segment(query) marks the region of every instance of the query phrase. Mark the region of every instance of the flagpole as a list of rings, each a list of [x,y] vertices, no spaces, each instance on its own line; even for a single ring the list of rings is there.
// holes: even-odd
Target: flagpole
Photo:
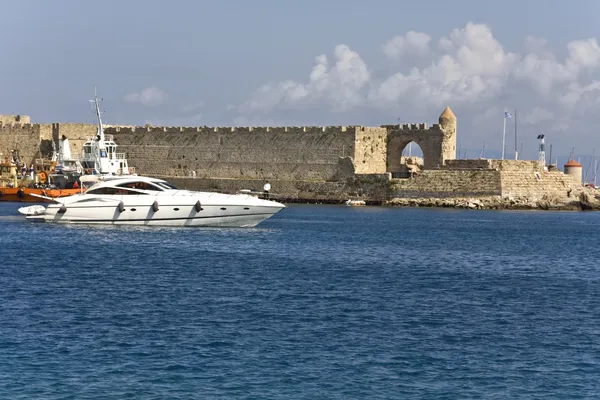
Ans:
[[[515,148],[515,160],[518,160],[518,156],[517,137],[517,111],[515,108],[514,113],[514,121],[515,145],[514,150]]]
[[[503,127],[502,146],[502,160],[504,160],[505,156],[505,143],[506,125],[506,111],[505,109],[504,118]]]

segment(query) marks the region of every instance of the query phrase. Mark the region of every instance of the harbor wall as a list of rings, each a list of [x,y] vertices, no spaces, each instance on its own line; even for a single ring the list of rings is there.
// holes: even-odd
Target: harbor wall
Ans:
[[[337,181],[353,176],[356,170],[354,161],[357,131],[362,136],[358,147],[371,147],[371,141],[380,154],[378,161],[361,163],[361,170],[383,169],[382,148],[385,142],[383,132],[375,130],[376,135],[365,136],[362,127],[333,126],[329,127],[233,127],[227,128],[185,127],[112,127],[105,130],[105,134],[112,134],[121,152],[126,152],[131,166],[141,173],[150,175],[189,176],[195,172],[197,177],[239,179],[326,181]]]
[[[572,176],[556,170],[547,171],[542,168],[538,161],[530,160],[480,160],[452,160],[446,162],[443,168],[432,170],[425,170],[411,178],[392,180],[390,197],[395,198],[457,198],[498,196],[511,199],[520,198],[532,202],[549,199],[568,198],[577,194],[582,190],[582,185]]]
[[[421,173],[416,175],[412,178],[393,180],[391,188],[391,198],[412,198],[433,197],[437,198],[458,197],[472,197],[501,195],[502,190],[501,185],[501,177],[499,171],[491,169],[479,170],[448,170],[441,169],[437,170],[425,170]]]
[[[343,181],[328,182],[320,181],[276,180],[269,180],[272,186],[270,197],[276,200],[287,202],[301,202],[341,204],[350,198],[363,199],[378,204],[385,202],[389,199],[389,174],[361,174]],[[213,192],[234,193],[244,189],[257,193],[261,192],[265,180],[257,179],[211,179],[195,177],[179,177],[163,176],[162,178],[167,179],[177,187],[192,190],[201,190]]]
[[[491,160],[492,167],[499,171],[502,189],[501,194],[506,197],[515,197],[528,198],[533,201],[543,199],[541,198],[570,196],[575,191],[581,190],[582,184],[575,179],[572,175],[565,174],[561,171],[554,170],[550,171],[545,171],[538,161],[528,160]]]

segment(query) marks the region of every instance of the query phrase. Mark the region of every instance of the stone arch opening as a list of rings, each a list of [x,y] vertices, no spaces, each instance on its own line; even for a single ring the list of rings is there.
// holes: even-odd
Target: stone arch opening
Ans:
[[[400,156],[398,160],[398,164],[391,167],[394,169],[393,174],[395,178],[411,178],[418,174],[423,170],[424,164],[424,153],[420,145],[415,140],[411,140],[401,146]]]
[[[388,144],[388,163],[387,167],[388,171],[392,173],[392,178],[408,178],[413,177],[424,169],[426,161],[426,153],[424,150],[425,143],[414,137],[393,137]]]
[[[400,162],[400,168],[406,177],[411,177],[419,173],[423,170],[424,166],[424,155],[423,151],[417,142],[411,141],[406,144],[401,153]]]

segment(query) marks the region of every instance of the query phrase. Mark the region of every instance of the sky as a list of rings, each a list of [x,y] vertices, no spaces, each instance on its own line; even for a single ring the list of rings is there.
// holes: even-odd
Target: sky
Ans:
[[[526,158],[537,158],[537,134],[545,133],[547,146],[552,143],[555,154],[590,155],[595,148],[600,156],[600,111],[600,24],[600,0],[558,1],[554,0],[492,1],[306,0],[169,0],[2,0],[0,83],[0,114],[29,114],[33,122],[95,122],[88,102],[98,90],[106,123],[128,125],[207,126],[378,125],[399,123],[436,122],[445,105],[451,107],[458,119],[458,147],[469,151],[468,158],[478,157],[485,143],[486,152],[500,154],[505,108],[514,116],[506,122],[506,154],[512,156],[515,148],[514,109],[517,117],[517,144]]]

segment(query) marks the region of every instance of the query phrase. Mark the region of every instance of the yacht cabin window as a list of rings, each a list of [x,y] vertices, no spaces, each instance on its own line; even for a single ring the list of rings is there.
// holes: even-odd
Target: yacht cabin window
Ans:
[[[101,188],[90,189],[86,191],[86,194],[92,194],[113,195],[142,195],[146,193],[140,192],[117,187],[99,187]]]
[[[177,190],[178,188],[171,184],[166,182],[155,182],[155,184],[165,189],[173,189]]]
[[[128,188],[144,190],[155,191],[163,191],[163,188],[159,187],[152,183],[139,181],[133,181],[135,182],[131,182],[123,183],[116,186],[123,188]]]

